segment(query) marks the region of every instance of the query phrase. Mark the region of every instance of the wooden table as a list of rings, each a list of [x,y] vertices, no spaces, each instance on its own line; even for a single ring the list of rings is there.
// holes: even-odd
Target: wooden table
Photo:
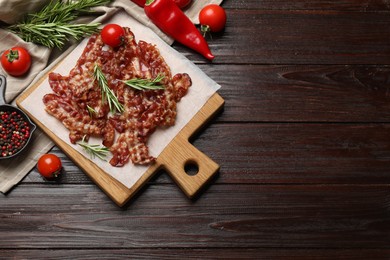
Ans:
[[[224,0],[223,5],[229,15],[226,30],[208,40],[216,58],[213,63],[208,63],[200,56],[178,44],[173,47],[183,53],[223,87],[219,92],[226,102],[224,110],[201,132],[193,139],[193,144],[222,166],[218,176],[195,200],[189,200],[164,172],[159,173],[123,209],[117,206],[56,147],[51,151],[63,157],[64,177],[57,182],[45,182],[34,169],[16,188],[0,199],[0,258],[24,259],[45,257],[55,259],[143,258],[258,259],[390,259],[390,6],[384,1],[375,0],[311,1],[264,1],[254,0],[240,1]]]

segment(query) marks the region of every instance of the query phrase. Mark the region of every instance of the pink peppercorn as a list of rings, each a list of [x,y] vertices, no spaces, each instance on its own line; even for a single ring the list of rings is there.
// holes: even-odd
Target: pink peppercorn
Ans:
[[[0,157],[6,157],[14,154],[24,147],[30,136],[30,129],[29,125],[21,115],[16,112],[2,111],[4,112],[0,112],[0,144],[1,150]]]

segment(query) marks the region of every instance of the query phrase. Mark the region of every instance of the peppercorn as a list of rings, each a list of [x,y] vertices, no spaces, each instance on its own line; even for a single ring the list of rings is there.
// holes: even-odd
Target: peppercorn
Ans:
[[[29,125],[21,115],[15,111],[12,112],[8,111],[2,111],[0,114],[0,151],[1,149],[0,157],[6,157],[12,155],[16,153],[23,148],[27,141],[30,136],[30,129]]]

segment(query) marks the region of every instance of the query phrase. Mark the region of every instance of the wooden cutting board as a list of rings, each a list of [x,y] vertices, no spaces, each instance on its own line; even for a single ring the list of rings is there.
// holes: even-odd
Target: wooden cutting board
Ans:
[[[78,166],[119,206],[125,205],[135,194],[153,175],[161,169],[165,169],[188,197],[192,198],[219,170],[219,165],[197,149],[189,142],[189,138],[206,123],[223,107],[224,101],[218,93],[215,93],[189,122],[185,126],[168,145],[158,157],[156,163],[150,166],[138,181],[130,188],[128,188],[70,146],[58,137],[37,118],[32,115],[28,110],[23,107],[22,102],[47,78],[45,76],[17,98],[16,103],[23,111],[27,113],[30,117],[63,151]],[[187,174],[186,169],[186,165],[191,165],[198,169],[197,174]]]

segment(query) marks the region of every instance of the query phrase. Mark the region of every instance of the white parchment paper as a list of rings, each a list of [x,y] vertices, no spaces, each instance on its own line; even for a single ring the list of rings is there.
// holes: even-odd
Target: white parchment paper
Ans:
[[[129,27],[134,33],[136,41],[143,40],[147,42],[155,44],[171,69],[173,76],[177,73],[188,73],[192,80],[192,85],[187,93],[178,104],[177,109],[177,116],[175,125],[169,128],[157,129],[150,138],[148,143],[150,154],[156,158],[177,134],[192,118],[202,107],[206,102],[220,87],[216,82],[211,79],[195,65],[181,54],[173,49],[150,29],[139,22],[124,12],[119,12],[106,23],[115,23]],[[80,146],[69,143],[69,131],[55,118],[46,113],[42,99],[45,94],[52,92],[47,77],[41,85],[34,90],[32,94],[21,103],[21,106],[27,110],[36,118],[37,118],[54,133],[60,138],[86,157],[91,158]],[[91,160],[106,172],[129,188],[133,186],[140,177],[144,174],[148,167],[146,166],[135,166],[130,162],[123,167],[112,167],[107,160],[106,162],[96,158]],[[64,59],[64,60],[54,71],[63,75],[68,75],[71,69],[74,67],[84,48],[87,43],[87,38]],[[91,138],[89,143],[94,144],[101,144],[101,140]]]

